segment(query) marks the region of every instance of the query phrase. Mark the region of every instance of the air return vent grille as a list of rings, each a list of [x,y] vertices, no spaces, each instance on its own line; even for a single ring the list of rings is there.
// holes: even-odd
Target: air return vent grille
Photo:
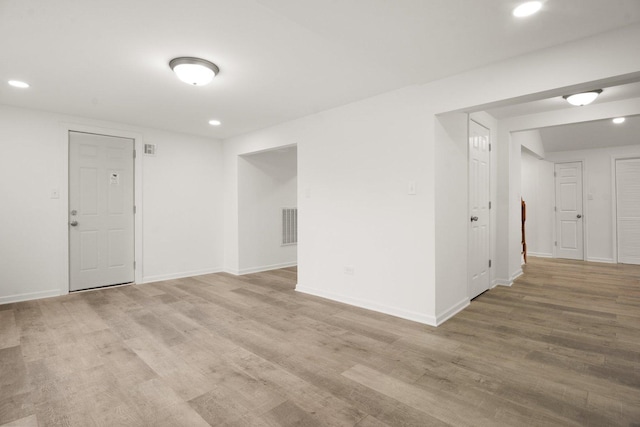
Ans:
[[[282,245],[290,245],[297,244],[297,208],[282,208]]]

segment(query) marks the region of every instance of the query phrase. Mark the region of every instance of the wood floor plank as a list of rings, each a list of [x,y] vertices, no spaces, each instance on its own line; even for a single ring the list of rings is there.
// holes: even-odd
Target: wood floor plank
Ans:
[[[207,425],[256,426],[318,425],[367,427],[473,425],[627,426],[640,424],[640,266],[531,258],[512,287],[497,287],[476,298],[469,307],[437,328],[295,292],[297,268],[289,268],[241,276],[220,273],[148,284],[101,289],[42,300],[0,305],[0,425],[53,426],[203,426]]]

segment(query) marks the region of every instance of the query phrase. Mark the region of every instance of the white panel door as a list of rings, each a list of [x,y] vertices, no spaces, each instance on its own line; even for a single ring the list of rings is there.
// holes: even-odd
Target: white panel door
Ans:
[[[134,221],[133,160],[134,141],[130,139],[77,132],[69,132],[69,241],[70,263],[70,291],[134,282]]]
[[[469,252],[468,256],[469,270],[469,294],[470,300],[490,288],[490,274],[489,265],[490,253],[489,228],[490,220],[489,209],[490,185],[489,181],[490,173],[490,130],[471,120],[469,124]]]
[[[582,162],[573,162],[555,164],[556,221],[556,257],[561,258],[583,260],[583,215]]]
[[[617,253],[618,262],[628,264],[640,264],[640,159],[616,160],[616,196],[617,228]]]

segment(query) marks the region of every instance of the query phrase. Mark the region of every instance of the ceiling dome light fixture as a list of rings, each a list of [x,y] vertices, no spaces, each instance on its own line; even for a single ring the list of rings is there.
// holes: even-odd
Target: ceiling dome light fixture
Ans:
[[[179,79],[188,84],[198,86],[205,85],[211,82],[215,76],[219,73],[219,68],[213,63],[203,59],[191,57],[180,57],[172,59],[169,63],[171,69],[175,72]]]
[[[214,120],[210,120],[208,123],[213,126],[219,126],[221,125],[221,121],[213,119]]]
[[[620,124],[624,122],[625,122],[625,117],[617,117],[619,118],[615,118],[611,121],[616,124]]]
[[[31,86],[27,83],[22,81],[14,80],[9,80],[8,83],[10,85],[17,88],[28,88]]]
[[[513,10],[513,15],[518,18],[527,17],[532,15],[538,12],[542,7],[542,1],[530,1],[521,4]]]
[[[601,88],[596,90],[590,91],[587,92],[563,96],[564,99],[572,105],[577,106],[582,106],[587,105],[593,102],[599,95],[599,94],[603,92]]]

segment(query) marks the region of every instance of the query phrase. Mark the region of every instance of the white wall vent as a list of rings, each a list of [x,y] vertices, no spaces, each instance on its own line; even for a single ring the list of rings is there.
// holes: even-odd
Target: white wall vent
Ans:
[[[296,207],[292,208],[282,208],[282,245],[290,245],[297,244],[297,208]]]
[[[156,144],[144,144],[144,154],[150,156],[155,156],[156,154]]]

